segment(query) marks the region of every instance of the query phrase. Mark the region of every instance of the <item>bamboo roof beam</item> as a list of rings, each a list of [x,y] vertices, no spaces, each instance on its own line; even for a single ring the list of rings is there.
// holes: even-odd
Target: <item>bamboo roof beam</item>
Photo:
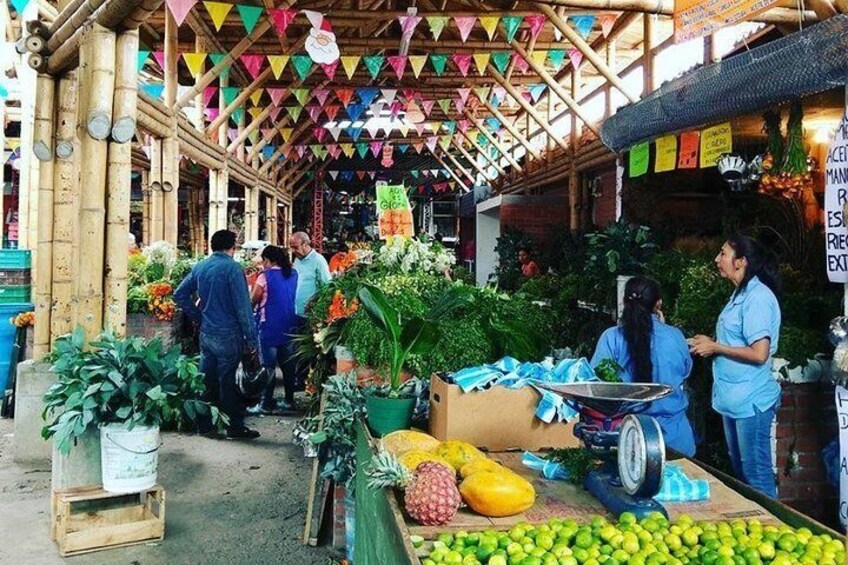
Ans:
[[[483,155],[484,159],[493,167],[497,170],[500,175],[506,175],[506,172],[495,159],[491,156],[489,151],[482,147],[478,142],[465,132],[460,131],[461,136],[465,138],[479,154]]]
[[[493,177],[484,170],[477,161],[468,152],[456,139],[452,137],[451,142],[460,152],[479,174],[480,174],[489,181],[494,180],[495,177]]]
[[[236,139],[231,142],[227,149],[228,152],[232,152],[244,142],[270,115],[274,109],[274,106],[269,105],[254,119],[247,126],[243,128]],[[247,160],[252,162],[259,154],[251,152],[251,156]]]
[[[469,190],[464,181],[460,179],[452,167],[448,166],[442,158],[438,155],[434,153],[433,155],[438,162],[448,171],[451,176],[462,188],[464,192],[468,192]],[[472,181],[473,184],[473,178]]]
[[[476,125],[478,129],[484,136],[507,160],[512,166],[515,171],[519,173],[522,172],[522,168],[516,160],[512,157],[512,153],[508,148],[504,147],[502,143],[484,127],[483,121],[473,117],[466,109],[466,114],[471,121]]]
[[[224,53],[228,51],[224,46],[221,41],[218,34],[214,33],[206,23],[204,19],[198,15],[196,10],[191,10],[186,17],[185,22],[197,36],[204,38],[210,45],[214,47],[215,52]],[[242,69],[238,66],[232,66],[228,76],[232,76],[237,84],[249,84],[250,81]],[[196,85],[198,80],[202,78],[205,73],[201,73],[200,77],[196,78]],[[203,89],[201,88],[201,94]]]
[[[301,125],[296,128],[289,141],[280,146],[264,164],[259,169],[260,173],[264,173],[268,171],[279,156],[283,154],[285,150],[293,146],[295,143],[310,125],[308,121],[304,121]]]
[[[281,119],[279,123],[269,132],[256,144],[252,147],[248,157],[251,161],[254,157],[258,156],[262,149],[270,143],[278,133],[281,133],[285,126],[290,124],[290,116],[286,116]]]
[[[472,184],[476,184],[476,180],[472,174],[463,166],[453,154],[448,151],[442,151],[454,165],[462,172],[464,176],[470,180]]]
[[[247,101],[254,92],[259,88],[272,76],[273,72],[270,66],[264,69],[249,86],[242,90],[238,95],[210,124],[206,129],[206,133],[211,136],[222,124],[226,124],[232,114]],[[196,87],[202,83],[202,80],[196,82]]]
[[[523,135],[519,131],[511,121],[505,116],[487,100],[482,103],[492,114],[496,118],[500,121],[515,140],[517,140],[534,159],[540,159],[541,157],[540,153],[530,144],[528,139]]]

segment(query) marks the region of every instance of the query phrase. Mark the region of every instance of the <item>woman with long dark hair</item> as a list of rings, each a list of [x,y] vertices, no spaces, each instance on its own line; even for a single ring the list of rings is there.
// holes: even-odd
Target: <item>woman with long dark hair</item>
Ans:
[[[780,288],[776,262],[763,246],[752,238],[736,235],[725,242],[715,260],[720,275],[733,283],[735,290],[718,318],[715,339],[700,335],[692,339],[691,353],[705,357],[714,357],[712,406],[723,418],[725,435],[733,469],[737,477],[752,487],[772,497],[777,495],[771,453],[771,428],[781,396],[781,388],[771,375],[771,359],[778,347],[781,316],[778,299]]]
[[[688,457],[695,455],[694,435],[686,414],[688,399],[683,389],[683,384],[690,372],[692,363],[684,336],[680,330],[665,323],[662,311],[662,301],[659,283],[649,277],[637,276],[629,280],[625,286],[624,309],[618,325],[608,329],[601,335],[591,362],[592,366],[596,367],[609,358],[622,368],[621,379],[626,382],[660,383],[671,386],[674,392],[665,398],[652,402],[645,412],[656,419],[660,425],[667,446]]]
[[[298,276],[291,263],[285,250],[277,246],[269,245],[264,248],[261,255],[263,269],[260,273],[253,287],[251,297],[256,308],[260,348],[263,365],[272,376],[257,405],[247,409],[250,414],[270,413],[278,410],[289,410],[293,406],[295,389],[294,376],[288,368],[287,358],[288,352],[288,344],[297,325],[297,318],[295,314],[295,298]],[[277,366],[282,369],[284,378],[285,400],[277,404],[274,398]]]

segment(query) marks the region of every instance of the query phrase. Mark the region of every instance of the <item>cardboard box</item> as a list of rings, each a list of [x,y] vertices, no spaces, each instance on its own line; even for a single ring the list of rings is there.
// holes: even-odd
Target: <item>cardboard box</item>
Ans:
[[[578,447],[580,443],[573,433],[574,421],[567,423],[554,422],[548,425],[535,417],[535,411],[540,397],[538,392],[530,386],[515,390],[495,385],[487,390],[464,393],[459,386],[447,383],[437,375],[433,375],[430,384],[430,433],[439,440],[456,439],[466,441],[474,445],[491,451],[520,450],[536,451],[551,448]]]

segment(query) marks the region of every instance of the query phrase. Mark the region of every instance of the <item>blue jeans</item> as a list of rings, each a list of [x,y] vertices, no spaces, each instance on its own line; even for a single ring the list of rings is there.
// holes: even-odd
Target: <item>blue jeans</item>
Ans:
[[[244,429],[245,406],[235,381],[236,371],[240,363],[243,346],[243,339],[239,337],[210,335],[206,333],[200,333],[200,370],[204,375],[204,383],[206,387],[202,399],[215,405],[230,418],[229,430],[238,430]],[[198,427],[201,434],[212,430],[211,417],[198,418]]]
[[[289,343],[275,347],[262,345],[260,341],[261,356],[263,365],[272,376],[262,394],[259,402],[261,407],[267,410],[272,410],[276,408],[274,400],[274,393],[276,385],[276,370],[278,366],[282,370],[285,395],[285,400],[290,404],[294,402],[295,386],[295,377],[294,368],[290,360],[292,353],[292,348]]]
[[[771,453],[771,428],[777,408],[777,404],[762,412],[754,405],[755,416],[744,418],[734,418],[723,416],[725,435],[732,466],[736,476],[746,484],[763,493],[773,498],[777,497],[776,486]]]

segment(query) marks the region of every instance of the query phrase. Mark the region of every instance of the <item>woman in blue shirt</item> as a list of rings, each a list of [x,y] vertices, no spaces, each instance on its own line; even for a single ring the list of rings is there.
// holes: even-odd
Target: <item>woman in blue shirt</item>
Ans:
[[[731,281],[736,288],[717,320],[716,340],[699,335],[692,340],[691,353],[707,357],[714,357],[712,407],[723,416],[725,435],[733,469],[737,477],[752,487],[772,497],[777,496],[771,451],[771,428],[781,396],[780,386],[771,375],[771,357],[777,351],[781,316],[778,300],[779,282],[775,263],[759,243],[749,237],[733,236],[725,243],[715,261],[721,276]]]
[[[623,368],[622,380],[626,382],[652,382],[672,386],[673,394],[650,404],[645,413],[655,418],[660,425],[667,446],[688,457],[695,455],[695,443],[692,429],[686,415],[688,399],[683,389],[683,383],[690,373],[692,362],[684,336],[680,330],[665,323],[661,310],[662,302],[659,283],[647,277],[639,276],[629,280],[625,287],[624,309],[618,325],[606,330],[599,339],[591,364],[594,368],[606,359],[611,359]]]

